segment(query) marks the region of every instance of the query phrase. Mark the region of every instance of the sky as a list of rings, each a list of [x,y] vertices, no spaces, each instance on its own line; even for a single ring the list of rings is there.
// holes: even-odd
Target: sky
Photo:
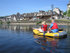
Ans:
[[[38,12],[39,10],[43,10],[46,11],[51,10],[51,5],[53,4],[55,9],[55,7],[56,7],[62,10],[62,11],[66,11],[67,9],[67,5],[69,2],[69,0],[0,0],[0,16],[6,16],[18,13],[19,12],[21,14],[25,13]]]

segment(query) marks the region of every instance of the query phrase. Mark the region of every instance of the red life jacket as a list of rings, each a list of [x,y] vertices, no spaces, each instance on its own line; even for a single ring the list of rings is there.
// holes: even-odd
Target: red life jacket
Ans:
[[[43,23],[43,27],[40,28],[44,30],[42,31],[47,31],[47,23],[45,26]]]
[[[58,25],[55,23],[53,23],[53,25],[51,29],[58,29]]]

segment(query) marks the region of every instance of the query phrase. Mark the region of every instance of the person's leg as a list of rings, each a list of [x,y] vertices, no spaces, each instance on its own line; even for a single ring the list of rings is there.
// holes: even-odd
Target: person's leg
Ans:
[[[43,37],[45,37],[45,35],[46,31],[43,32]]]
[[[45,35],[46,31],[45,32],[44,30],[43,35]]]

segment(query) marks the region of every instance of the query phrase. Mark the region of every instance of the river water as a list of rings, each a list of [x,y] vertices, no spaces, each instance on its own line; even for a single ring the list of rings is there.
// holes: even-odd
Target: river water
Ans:
[[[59,28],[63,28],[65,32],[66,31],[68,33],[67,36],[67,38],[62,39],[58,39],[46,37],[45,38],[37,36],[38,35],[33,35],[32,28],[33,27],[37,27],[35,26],[10,26],[0,25],[0,53],[70,53],[70,26],[59,26]]]

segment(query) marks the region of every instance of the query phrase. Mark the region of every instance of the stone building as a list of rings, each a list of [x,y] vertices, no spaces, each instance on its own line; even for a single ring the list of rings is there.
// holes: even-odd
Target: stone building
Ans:
[[[12,21],[10,22],[14,21],[17,21],[16,16],[14,13],[13,15],[11,15],[7,17],[6,16],[6,21]]]
[[[69,1],[68,5],[67,3],[67,8],[66,15],[64,15],[64,19],[70,19],[70,17],[68,17],[68,11],[70,8],[70,0]]]
[[[40,12],[36,15],[39,17],[41,18],[39,19],[51,19],[53,15],[54,20],[55,19],[61,19],[63,16],[63,10],[62,12],[59,8],[55,8],[53,9],[53,13],[52,15],[52,10],[47,11],[49,12],[42,11],[38,11]]]
[[[10,21],[13,22],[16,21],[14,22],[21,20],[25,19],[24,18],[24,16],[19,13],[11,15],[7,17],[6,16],[6,21]]]
[[[70,8],[70,0],[69,3],[67,5],[67,12]]]
[[[63,10],[62,12],[59,8],[55,8],[54,7],[53,12],[55,12],[54,18],[56,19],[60,19],[63,18]]]
[[[24,20],[29,20],[34,18],[35,20],[35,18],[38,19],[51,19],[51,15],[52,16],[56,19],[61,19],[63,15],[63,12],[58,8],[54,8],[53,11],[53,16],[52,14],[52,10],[49,10],[48,12],[41,10],[38,12],[26,13],[21,14],[19,13],[11,15],[6,18],[7,21],[13,21],[11,22],[16,21],[14,22]]]

